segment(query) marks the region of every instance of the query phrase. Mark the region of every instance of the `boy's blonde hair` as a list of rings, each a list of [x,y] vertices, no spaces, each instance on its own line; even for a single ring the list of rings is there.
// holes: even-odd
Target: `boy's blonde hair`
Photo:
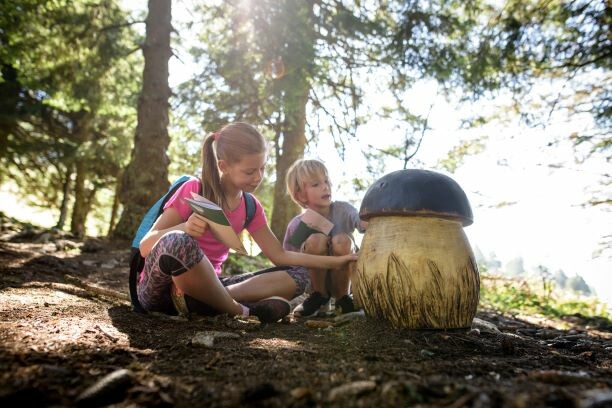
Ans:
[[[286,175],[286,185],[288,194],[291,196],[292,200],[303,208],[306,208],[304,203],[298,200],[297,195],[303,188],[306,182],[314,179],[317,177],[323,176],[329,180],[328,170],[322,161],[314,159],[298,159],[289,168]]]

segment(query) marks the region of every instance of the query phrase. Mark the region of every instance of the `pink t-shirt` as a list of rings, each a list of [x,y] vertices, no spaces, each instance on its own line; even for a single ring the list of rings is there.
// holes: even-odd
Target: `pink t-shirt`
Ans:
[[[225,245],[216,240],[210,231],[206,231],[204,235],[196,239],[200,247],[213,266],[217,275],[221,275],[221,266],[228,256],[229,248]],[[191,192],[199,193],[200,189],[200,182],[196,177],[184,183],[167,202],[164,207],[164,210],[170,207],[174,207],[178,212],[185,222],[192,213],[191,207],[182,199],[187,198],[192,198]],[[243,195],[239,206],[233,211],[225,213],[229,220],[232,227],[236,233],[241,233],[246,217],[245,199]],[[255,197],[255,203],[256,207],[255,214],[247,229],[250,235],[267,224],[267,220],[261,204]]]

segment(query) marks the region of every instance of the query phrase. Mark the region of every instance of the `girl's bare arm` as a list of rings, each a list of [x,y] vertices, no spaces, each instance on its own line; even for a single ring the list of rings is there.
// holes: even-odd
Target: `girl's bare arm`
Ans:
[[[205,219],[196,214],[192,214],[187,221],[184,221],[176,209],[169,206],[155,222],[151,228],[141,241],[139,247],[141,255],[145,258],[152,248],[163,235],[170,231],[183,231],[194,237],[198,237],[204,234],[208,225]]]
[[[269,258],[275,265],[298,265],[311,268],[337,269],[343,267],[349,262],[357,260],[357,254],[352,254],[341,256],[325,256],[313,255],[290,251],[286,251],[272,232],[267,225],[252,233],[252,235],[255,241],[262,250],[265,256]]]

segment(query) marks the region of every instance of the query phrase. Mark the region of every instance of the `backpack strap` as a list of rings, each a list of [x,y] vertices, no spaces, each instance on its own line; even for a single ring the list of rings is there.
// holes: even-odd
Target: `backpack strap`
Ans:
[[[147,233],[151,227],[163,211],[163,207],[168,200],[184,183],[192,178],[191,176],[184,175],[179,178],[170,186],[168,191],[151,207],[144,216],[134,237],[131,247],[134,248],[138,248],[142,239]]]
[[[245,198],[246,216],[244,226],[245,229],[249,226],[255,215],[256,207],[255,199],[254,199],[253,195],[247,192],[244,192],[243,194]]]

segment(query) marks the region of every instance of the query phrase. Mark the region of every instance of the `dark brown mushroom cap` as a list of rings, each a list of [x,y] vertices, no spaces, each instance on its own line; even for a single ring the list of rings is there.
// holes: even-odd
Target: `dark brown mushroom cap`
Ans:
[[[361,219],[367,220],[375,216],[428,216],[456,220],[460,221],[464,227],[473,223],[473,214],[468,200],[464,191],[452,178],[436,172],[425,170],[412,169],[392,172],[380,178],[367,190],[361,205],[359,214]]]

